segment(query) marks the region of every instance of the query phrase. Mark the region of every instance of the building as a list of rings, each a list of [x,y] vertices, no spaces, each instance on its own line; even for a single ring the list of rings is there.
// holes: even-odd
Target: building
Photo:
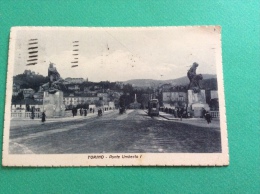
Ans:
[[[40,118],[42,113],[44,110],[43,102],[39,102],[35,101],[32,99],[24,99],[22,100],[16,101],[16,102],[11,104],[11,117],[14,118],[32,118],[32,115],[34,115],[33,118]]]
[[[29,70],[25,70],[23,74],[25,74],[27,76],[33,76],[37,74],[33,71]]]
[[[108,101],[108,93],[98,92],[97,95],[99,98],[99,100],[102,100],[106,102]]]
[[[65,106],[76,106],[80,104],[94,104],[96,100],[97,102],[99,99],[96,94],[92,94],[92,93],[90,94],[74,94],[64,95],[64,100]]]
[[[34,94],[33,97],[35,101],[42,102],[43,100],[44,93],[42,92],[38,92]]]
[[[69,85],[67,88],[70,90],[75,91],[79,91],[80,89],[79,85]]]
[[[93,105],[95,104],[97,106],[104,106],[106,105],[110,107],[111,104],[112,108],[115,106],[114,103],[115,102],[109,102],[108,94],[106,93],[96,93],[90,92],[90,93],[72,94],[66,95],[65,93],[64,98],[64,103],[66,107],[82,105],[88,104],[89,105]]]
[[[12,95],[15,96],[17,96],[20,91],[20,86],[14,83],[13,86],[13,91]]]
[[[175,106],[173,107],[184,106],[186,104],[187,104],[188,99],[187,92],[175,91],[171,92],[162,92],[162,100],[165,107],[170,107]]]
[[[109,108],[114,109],[115,109],[115,103],[113,102],[109,102],[108,104]]]
[[[163,92],[162,95],[163,102],[167,102],[180,101],[186,102],[187,100],[187,92]]]
[[[14,112],[16,112],[27,111],[27,112],[32,110],[33,107],[34,109],[34,110],[39,112],[43,111],[43,102],[39,102],[31,99],[24,99],[22,100],[17,101],[14,103],[12,103],[11,107],[11,111]]]
[[[96,85],[94,86],[94,90],[99,90],[103,89],[102,86]]]
[[[80,84],[86,81],[82,78],[73,78],[69,77],[64,80],[68,83],[66,84]]]
[[[91,92],[90,88],[91,90],[91,86],[87,86],[89,87],[84,87],[83,90],[85,92]]]
[[[33,97],[33,96],[35,92],[33,89],[29,88],[27,89],[22,89],[23,94],[24,98],[28,98]]]

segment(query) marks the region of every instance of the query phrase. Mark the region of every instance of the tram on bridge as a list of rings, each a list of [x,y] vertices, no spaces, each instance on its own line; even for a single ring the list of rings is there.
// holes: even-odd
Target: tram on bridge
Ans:
[[[150,99],[152,100],[148,101],[148,115],[151,116],[159,116],[159,103],[158,99]]]

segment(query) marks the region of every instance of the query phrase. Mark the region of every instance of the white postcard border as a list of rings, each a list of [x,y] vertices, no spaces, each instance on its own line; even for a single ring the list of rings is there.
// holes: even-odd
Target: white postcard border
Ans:
[[[11,105],[12,91],[15,47],[15,41],[10,41],[9,50],[8,66],[6,90],[4,131],[3,144],[3,152],[2,165],[5,166],[43,166],[50,167],[57,166],[55,167],[64,166],[223,166],[229,164],[228,141],[227,136],[227,130],[225,106],[224,95],[223,68],[222,70],[221,40],[221,26],[215,26],[218,31],[219,29],[219,44],[216,48],[216,63],[217,71],[218,89],[220,113],[220,119],[221,141],[222,153],[122,153],[100,154],[8,154],[9,146],[9,134],[11,118],[10,114],[11,110]],[[41,28],[47,29],[49,30],[54,28],[65,29],[71,28],[80,30],[86,27],[27,27],[28,29]],[[10,35],[10,40],[14,37],[17,31],[21,28],[27,28],[25,27],[12,27]],[[181,26],[179,27],[147,27],[150,28],[197,28],[201,26]],[[141,28],[147,28],[146,26]]]

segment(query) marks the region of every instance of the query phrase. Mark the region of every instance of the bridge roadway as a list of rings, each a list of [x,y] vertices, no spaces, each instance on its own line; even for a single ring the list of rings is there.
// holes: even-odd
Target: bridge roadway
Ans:
[[[40,121],[11,120],[9,151],[12,154],[44,154],[81,153],[171,153],[204,153],[221,152],[220,131],[219,127],[209,125],[201,126],[192,125],[188,123],[167,120],[160,117],[149,117],[144,110],[127,110],[125,114],[120,115],[117,110],[107,112],[101,117],[92,114],[85,117],[79,117],[63,119],[47,119],[46,124],[41,124]]]

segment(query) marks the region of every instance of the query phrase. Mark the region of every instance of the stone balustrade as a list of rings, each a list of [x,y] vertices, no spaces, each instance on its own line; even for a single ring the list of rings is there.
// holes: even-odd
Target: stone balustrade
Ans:
[[[30,112],[11,112],[11,117],[14,118],[32,118],[32,113]],[[34,112],[34,118],[41,118],[41,112]]]
[[[211,117],[214,118],[219,118],[219,111],[210,111]]]

